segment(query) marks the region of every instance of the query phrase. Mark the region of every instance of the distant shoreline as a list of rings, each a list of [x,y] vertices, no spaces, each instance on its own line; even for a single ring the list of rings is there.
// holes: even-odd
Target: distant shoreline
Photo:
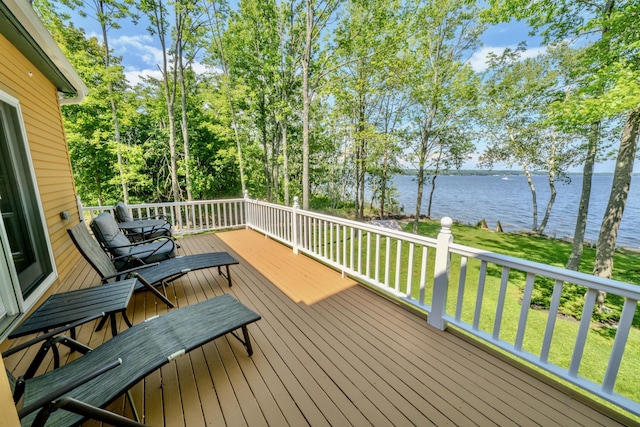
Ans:
[[[457,175],[466,176],[525,176],[524,172],[517,170],[484,170],[467,169],[463,170],[451,170],[441,171],[437,174],[440,176],[453,176]],[[413,169],[407,169],[398,175],[413,176],[417,176],[417,170]],[[613,176],[613,172],[600,172],[592,174],[594,176]],[[534,171],[530,174],[537,176],[546,176],[545,172]],[[570,172],[566,175],[573,176],[583,176],[583,173],[579,172]],[[427,171],[427,175],[431,175],[432,171]],[[640,173],[634,173],[633,176],[639,176]]]

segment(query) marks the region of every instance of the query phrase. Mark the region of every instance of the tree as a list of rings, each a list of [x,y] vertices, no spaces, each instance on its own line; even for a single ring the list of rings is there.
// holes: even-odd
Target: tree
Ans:
[[[104,65],[104,50],[96,38],[86,38],[84,31],[67,22],[70,15],[59,11],[50,1],[40,0],[34,4],[35,9],[66,56],[83,79],[92,89],[81,105],[64,106],[62,112],[76,184],[85,201],[101,205],[113,196],[113,188],[108,185],[115,176],[112,171],[119,169],[114,164],[110,138],[113,133],[108,105],[103,101],[109,97],[107,88],[109,77]]]
[[[114,61],[110,47],[108,35],[110,30],[120,28],[119,21],[126,18],[136,18],[131,8],[133,0],[118,1],[108,0],[95,0],[91,3],[84,3],[78,0],[61,0],[62,4],[72,9],[76,9],[82,17],[90,16],[100,24],[102,38],[103,62],[105,82],[108,94],[100,99],[108,101],[111,111],[112,120],[113,148],[114,153],[117,157],[117,168],[120,176],[119,183],[125,203],[128,203],[128,184],[127,177],[130,173],[126,164],[129,160],[123,154],[127,147],[122,147],[120,123],[118,112],[118,104],[122,99],[122,90],[125,85],[124,80],[123,70],[118,61]],[[39,0],[36,9],[44,13],[44,9],[54,10],[52,4],[45,0]],[[52,25],[51,19],[47,19],[48,24]],[[68,20],[68,15],[63,16]],[[61,39],[60,43],[65,43]]]
[[[159,66],[162,76],[162,85],[166,103],[170,159],[169,165],[171,178],[171,189],[174,202],[181,201],[181,190],[178,178],[178,156],[176,138],[176,123],[174,110],[175,106],[178,67],[176,58],[183,33],[179,27],[174,32],[175,38],[172,51],[174,56],[170,64],[169,51],[171,41],[169,11],[163,0],[140,0],[139,8],[146,15],[150,23],[148,30],[150,34],[158,37],[162,53],[162,62]],[[181,25],[180,21],[175,24]]]
[[[255,139],[261,148],[261,158],[265,192],[268,200],[273,201],[277,200],[277,189],[278,179],[277,159],[280,153],[279,140],[275,120],[275,107],[278,99],[275,81],[280,62],[277,12],[275,1],[258,3],[251,1],[240,1],[238,13],[231,13],[229,27],[224,37],[224,44],[226,48],[227,65],[233,81],[240,81],[250,89],[250,95],[245,104],[245,113],[252,117]]]
[[[524,59],[519,58],[522,47],[515,50],[506,49],[501,56],[490,56],[490,66],[486,74],[483,108],[479,112],[480,121],[490,138],[488,148],[481,157],[481,163],[490,167],[496,162],[502,162],[510,165],[519,164],[526,176],[532,199],[532,231],[542,234],[546,225],[556,196],[555,181],[566,177],[566,170],[576,162],[576,155],[573,147],[574,137],[558,130],[551,124],[550,106],[557,99],[563,96],[562,86],[564,82],[561,66],[563,56],[569,53],[564,47],[559,47],[546,54]],[[533,170],[541,170],[546,172],[550,189],[550,195],[542,222],[538,222],[537,194],[532,178]]]
[[[441,156],[431,157],[435,153],[444,154],[443,143],[456,143],[456,139],[451,137],[461,127],[466,128],[464,117],[471,111],[475,102],[477,82],[475,75],[465,60],[465,56],[477,46],[483,27],[477,23],[476,18],[478,11],[475,5],[463,0],[448,0],[424,4],[420,0],[412,4],[415,9],[411,42],[412,60],[412,85],[409,90],[409,95],[412,102],[411,119],[415,135],[413,158],[417,166],[417,189],[415,215],[412,232],[417,233],[423,195],[423,190],[430,164],[438,168]],[[454,149],[447,152],[465,155],[465,150]]]
[[[380,1],[359,2],[354,1],[345,8],[345,17],[336,28],[334,39],[336,46],[333,55],[334,71],[330,76],[325,92],[331,99],[335,99],[335,111],[345,117],[344,121],[350,126],[351,154],[355,180],[355,220],[361,220],[364,216],[365,192],[367,172],[371,171],[376,158],[388,158],[393,148],[389,145],[397,140],[388,134],[397,124],[391,122],[394,113],[387,110],[385,118],[380,112],[386,99],[390,99],[390,91],[394,89],[389,83],[395,79],[389,76],[392,64],[396,62],[387,58],[397,57],[401,42],[406,34],[401,24],[400,4],[396,2]],[[394,103],[386,102],[387,109]],[[388,163],[382,167],[388,172]],[[385,175],[385,184],[389,179]]]
[[[178,82],[180,94],[180,109],[181,115],[180,126],[183,140],[185,184],[187,195],[187,200],[192,201],[193,197],[191,171],[192,163],[190,151],[190,137],[187,104],[189,93],[187,78],[192,74],[188,72],[200,48],[200,44],[204,33],[201,8],[197,2],[185,1],[187,2],[176,2],[174,6],[175,14],[175,56]]]
[[[311,105],[315,92],[320,84],[322,75],[314,70],[317,58],[316,53],[320,35],[328,26],[333,15],[337,10],[340,4],[340,0],[304,0],[304,40],[301,58],[302,74],[302,120],[303,124],[302,133],[302,151],[303,155],[302,162],[302,205],[303,209],[309,209],[310,133],[310,125]]]
[[[581,37],[585,38],[584,69],[583,81],[576,95],[577,116],[590,119],[594,133],[598,128],[597,123],[603,118],[625,114],[625,123],[620,142],[614,175],[614,180],[607,208],[600,230],[593,273],[602,277],[610,277],[618,229],[626,203],[631,177],[632,165],[636,155],[640,108],[640,46],[638,42],[640,34],[635,18],[640,12],[640,6],[637,2],[609,0],[598,2],[582,0],[564,0],[560,1],[538,0],[533,2],[517,0],[495,0],[491,2],[493,17],[503,21],[514,18],[525,19],[535,30],[540,30],[547,40],[557,40],[569,37],[573,39]],[[599,305],[604,304],[604,294],[600,294]],[[593,40],[593,33],[599,33],[600,39]]]
[[[222,80],[225,96],[229,105],[231,119],[231,123],[234,133],[234,138],[236,143],[237,157],[237,161],[240,175],[242,194],[244,195],[247,190],[242,146],[240,136],[239,126],[233,99],[232,92],[230,72],[226,58],[226,50],[223,44],[224,21],[228,14],[228,6],[226,2],[211,1],[211,8],[206,8],[211,37],[213,41],[209,49],[209,58],[212,63],[219,63],[222,70],[223,76]]]
[[[93,4],[95,15],[95,19],[99,22],[102,32],[104,51],[104,64],[108,77],[113,73],[113,78],[118,79],[122,74],[122,70],[117,68],[113,71],[111,65],[112,61],[108,38],[108,32],[110,28],[119,28],[118,20],[130,17],[136,18],[131,12],[132,0],[119,1],[107,0],[94,0]],[[125,178],[124,161],[122,153],[122,145],[117,103],[116,95],[118,92],[114,90],[114,82],[110,76],[107,85],[109,96],[108,97],[112,115],[117,158],[123,194],[124,203],[128,203],[129,199],[128,183]]]

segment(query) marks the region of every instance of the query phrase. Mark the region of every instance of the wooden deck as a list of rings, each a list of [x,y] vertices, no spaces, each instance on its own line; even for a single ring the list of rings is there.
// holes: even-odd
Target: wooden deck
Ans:
[[[144,422],[152,426],[307,426],[373,425],[377,426],[514,425],[569,426],[622,425],[569,396],[448,332],[440,332],[428,326],[425,320],[331,270],[253,231],[240,230],[222,233],[186,237],[179,240],[182,254],[228,250],[241,264],[231,267],[233,286],[229,288],[226,280],[214,270],[192,272],[175,282],[167,291],[179,307],[228,292],[262,315],[263,319],[249,326],[254,348],[254,355],[249,358],[240,343],[231,337],[220,338],[166,365],[131,389],[137,408],[144,416]],[[134,323],[167,310],[147,292],[134,294],[128,313]],[[59,291],[92,285],[98,282],[97,275],[82,261]],[[79,340],[96,346],[109,337],[107,330],[95,332],[91,324],[80,328]],[[5,364],[9,370],[21,373],[31,354],[7,357]],[[114,411],[131,415],[122,397],[109,408]]]

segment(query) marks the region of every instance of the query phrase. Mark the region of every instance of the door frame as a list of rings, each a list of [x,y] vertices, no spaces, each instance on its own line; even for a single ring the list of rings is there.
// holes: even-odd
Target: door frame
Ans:
[[[24,313],[31,309],[46,291],[55,281],[58,276],[56,265],[39,189],[36,177],[20,104],[19,100],[0,90],[0,101],[15,109],[16,119],[11,121],[18,139],[13,146],[21,150],[21,154],[27,162],[29,168],[24,172],[31,182],[22,184],[29,187],[34,192],[29,196],[35,204],[39,218],[36,222],[36,226],[42,227],[44,241],[39,243],[44,244],[51,270],[26,299],[22,297],[22,293],[14,265],[8,238],[6,234],[3,221],[0,221],[0,295],[9,315],[16,316],[13,323],[21,318]],[[0,340],[8,333],[8,327],[4,322],[0,324]]]

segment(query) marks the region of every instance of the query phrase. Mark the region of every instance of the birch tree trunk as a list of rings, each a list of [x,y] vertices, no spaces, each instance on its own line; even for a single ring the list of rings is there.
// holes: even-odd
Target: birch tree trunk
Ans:
[[[612,273],[617,235],[629,192],[634,163],[638,142],[638,137],[640,126],[640,107],[628,113],[623,132],[615,168],[612,187],[607,207],[602,221],[597,243],[595,264],[593,270],[593,274],[599,277],[610,278]],[[601,311],[607,293],[601,290],[597,302]]]
[[[596,122],[591,125],[588,140],[587,154],[583,169],[583,177],[580,201],[573,238],[572,247],[572,251],[565,268],[577,271],[580,263],[583,252],[583,245],[589,209],[593,172],[598,148],[600,127],[600,122]]]
[[[540,226],[537,232],[540,234],[542,234],[548,222],[552,209],[554,203],[556,198],[557,192],[555,185],[556,159],[556,153],[557,143],[556,134],[554,133],[551,137],[552,142],[551,146],[551,150],[549,155],[548,168],[548,181],[550,192],[550,197],[546,207],[545,214],[543,218]]]
[[[312,0],[305,0],[306,11],[305,30],[305,44],[301,60],[303,79],[302,87],[303,103],[303,135],[302,150],[303,154],[302,177],[302,185],[303,189],[302,202],[302,207],[305,211],[309,209],[309,164],[310,150],[309,145],[310,131],[309,126],[310,104],[309,69],[313,39],[312,38],[314,18],[314,11],[312,5]]]
[[[532,231],[536,233],[538,229],[537,222],[537,195],[535,187],[533,182],[531,173],[529,169],[529,165],[525,162],[522,162],[523,170],[525,174],[530,190],[532,198]]]

